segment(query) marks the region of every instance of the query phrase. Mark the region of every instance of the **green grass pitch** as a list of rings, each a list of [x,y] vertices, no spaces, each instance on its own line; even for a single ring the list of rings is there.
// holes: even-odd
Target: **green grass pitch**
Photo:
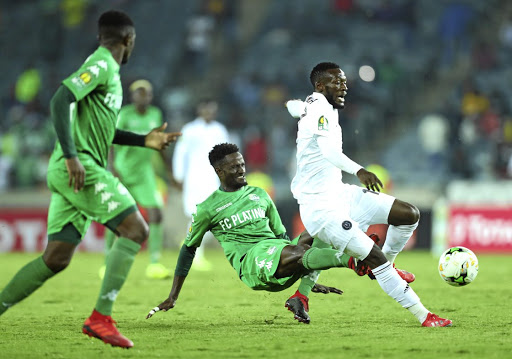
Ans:
[[[33,295],[8,311],[0,319],[0,358],[267,358],[444,358],[512,358],[511,314],[512,284],[512,256],[479,255],[480,272],[474,283],[466,287],[456,288],[443,283],[437,272],[437,260],[426,252],[404,252],[398,256],[397,265],[416,274],[416,280],[412,286],[422,299],[425,306],[440,315],[452,319],[455,325],[450,328],[422,328],[415,318],[382,292],[376,281],[361,277],[346,269],[332,269],[321,274],[319,283],[340,287],[345,292],[342,296],[311,293],[310,300],[311,325],[299,324],[284,307],[285,300],[295,291],[294,287],[279,293],[255,292],[246,288],[226,261],[221,251],[211,249],[207,254],[216,269],[210,272],[190,271],[176,308],[166,313],[158,313],[151,319],[144,319],[149,310],[167,297],[172,280],[147,280],[143,274],[148,258],[146,252],[139,254],[114,308],[114,316],[121,332],[132,340],[135,346],[129,350],[115,348],[81,334],[81,325],[93,308],[100,285],[97,273],[103,259],[101,254],[77,253],[69,268],[49,281]],[[4,286],[17,270],[38,254],[0,254],[0,289]],[[164,261],[174,269],[177,252],[164,252]]]

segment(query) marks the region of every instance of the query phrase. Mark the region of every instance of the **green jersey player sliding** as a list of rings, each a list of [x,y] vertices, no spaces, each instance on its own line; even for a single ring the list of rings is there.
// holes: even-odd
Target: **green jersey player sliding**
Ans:
[[[285,305],[300,322],[309,323],[308,306],[308,295],[311,290],[326,293],[333,292],[339,294],[343,293],[339,289],[315,285],[319,270],[337,267],[350,267],[360,274],[366,272],[364,263],[356,267],[353,258],[347,255],[343,255],[322,242],[314,240],[306,231],[293,240],[289,240],[274,203],[263,189],[247,185],[245,177],[245,162],[236,145],[224,143],[215,146],[209,154],[209,160],[220,180],[222,186],[197,206],[188,235],[180,251],[176,267],[172,288],[168,298],[148,313],[147,319],[158,311],[166,311],[174,307],[195,255],[196,248],[200,246],[203,236],[207,231],[211,231],[222,247],[227,258],[242,282],[254,290],[280,291],[289,287],[302,277],[299,289],[292,297],[287,300]]]

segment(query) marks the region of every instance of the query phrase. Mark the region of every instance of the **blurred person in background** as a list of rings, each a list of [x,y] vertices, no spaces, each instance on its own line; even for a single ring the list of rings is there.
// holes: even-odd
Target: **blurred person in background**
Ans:
[[[393,264],[397,255],[404,247],[419,223],[419,210],[414,206],[381,192],[382,182],[374,173],[370,172],[343,153],[342,129],[339,124],[338,110],[345,108],[345,99],[348,89],[346,76],[337,64],[330,62],[323,62],[316,65],[310,73],[310,81],[314,92],[306,98],[305,103],[298,100],[288,101],[287,106],[293,117],[299,117],[297,136],[297,171],[291,185],[292,192],[299,204],[300,215],[307,231],[314,237],[324,242],[343,253],[354,257],[357,261],[366,263],[384,292],[412,313],[422,326],[435,327],[451,326],[451,320],[441,318],[427,310],[409,284],[415,279],[413,274],[402,270],[395,269]],[[379,241],[371,238],[364,233],[371,224],[390,224],[382,251],[377,245]],[[342,171],[355,175],[366,188],[342,183]]]
[[[111,316],[115,300],[127,277],[136,255],[148,235],[148,227],[137,208],[134,199],[122,184],[106,168],[109,149],[112,143],[145,147],[161,150],[177,139],[178,133],[164,133],[165,125],[144,135],[116,129],[117,118],[122,104],[122,88],[119,71],[121,64],[125,64],[129,59],[135,44],[135,27],[130,17],[123,12],[111,10],[102,14],[98,21],[98,34],[99,46],[78,69],[64,80],[51,100],[51,114],[58,140],[50,160],[47,176],[47,182],[52,194],[48,212],[48,243],[43,254],[20,269],[0,293],[0,315],[38,289],[49,279],[66,268],[93,219],[119,234],[108,256],[105,274],[95,307],[90,317],[83,323],[82,332],[114,346],[129,348],[134,343],[119,332]]]
[[[213,192],[219,188],[220,183],[218,178],[208,161],[208,154],[212,147],[217,144],[228,142],[229,138],[228,132],[224,125],[217,121],[218,103],[211,99],[204,99],[199,102],[196,108],[197,118],[183,126],[182,135],[177,142],[173,155],[172,168],[175,180],[182,189],[183,208],[187,218],[191,219],[196,210],[196,205],[202,202]],[[193,269],[204,270],[209,270],[211,265],[204,256],[204,245],[197,253]]]
[[[146,214],[149,227],[148,247],[150,258],[150,262],[146,269],[146,277],[156,279],[162,279],[170,276],[170,270],[160,263],[160,259],[164,236],[162,223],[164,202],[161,194],[157,187],[157,177],[152,159],[154,153],[151,149],[128,146],[115,145],[112,150],[114,175],[115,173],[127,188],[139,206],[143,208]],[[118,129],[125,130],[140,134],[144,134],[162,125],[163,121],[161,109],[151,105],[153,98],[153,87],[149,81],[141,79],[132,83],[129,88],[132,103],[121,108],[117,125]],[[116,235],[111,231],[107,231],[105,237],[106,255],[110,251]],[[164,151],[159,151],[160,154],[169,174],[170,179],[172,183],[172,170]],[[102,279],[105,269],[105,265],[100,270],[100,276]]]
[[[203,3],[201,10],[189,18],[187,25],[187,33],[185,41],[186,49],[186,56],[187,62],[191,64],[193,68],[193,74],[202,76],[208,71],[210,63],[212,35],[215,25],[215,18],[209,11],[207,3]]]

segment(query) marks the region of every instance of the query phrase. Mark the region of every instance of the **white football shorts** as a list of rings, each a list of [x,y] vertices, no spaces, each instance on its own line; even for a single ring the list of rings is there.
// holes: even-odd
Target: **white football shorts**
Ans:
[[[370,191],[365,188],[353,185],[343,184],[342,191],[328,198],[324,196],[318,196],[313,200],[303,201],[299,207],[301,218],[306,229],[312,236],[321,240],[346,253],[359,259],[365,259],[375,243],[363,233],[373,224],[387,224],[389,214],[395,198],[387,194]]]

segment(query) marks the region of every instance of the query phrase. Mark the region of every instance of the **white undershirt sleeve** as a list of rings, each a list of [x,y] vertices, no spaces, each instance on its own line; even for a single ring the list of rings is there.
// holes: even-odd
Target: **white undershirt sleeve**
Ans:
[[[363,166],[360,165],[352,160],[342,152],[342,148],[334,141],[330,140],[329,137],[321,136],[317,136],[316,139],[319,147],[323,156],[331,163],[335,166],[348,173],[355,175]]]

